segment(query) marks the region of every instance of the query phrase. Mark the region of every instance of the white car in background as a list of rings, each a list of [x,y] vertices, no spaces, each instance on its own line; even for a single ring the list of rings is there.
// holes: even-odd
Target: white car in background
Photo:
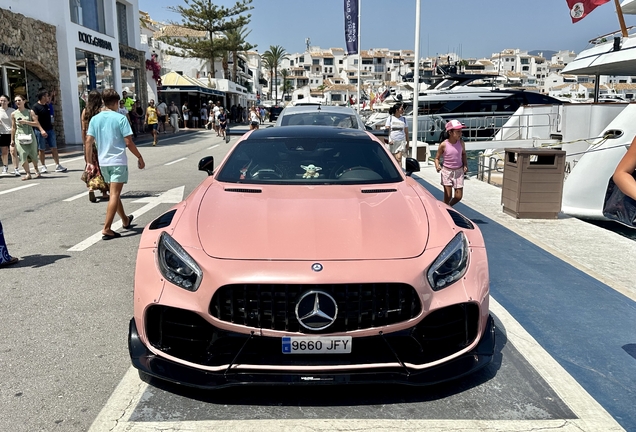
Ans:
[[[350,107],[317,105],[299,105],[285,107],[278,117],[275,127],[284,126],[308,125],[321,126],[330,126],[366,130],[364,122],[356,111]]]

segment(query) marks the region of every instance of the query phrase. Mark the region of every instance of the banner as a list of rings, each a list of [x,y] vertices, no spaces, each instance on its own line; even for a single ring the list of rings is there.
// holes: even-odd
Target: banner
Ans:
[[[572,21],[574,23],[578,22],[590,13],[597,7],[610,1],[611,0],[566,0],[569,8]]]
[[[347,54],[358,54],[358,43],[359,35],[358,20],[359,0],[344,0],[345,33],[346,49]]]

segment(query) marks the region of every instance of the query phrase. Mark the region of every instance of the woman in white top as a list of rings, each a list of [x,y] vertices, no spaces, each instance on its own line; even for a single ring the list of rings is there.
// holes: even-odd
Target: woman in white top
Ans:
[[[0,144],[2,163],[2,175],[6,175],[11,174],[11,175],[20,176],[18,159],[16,151],[14,146],[10,146],[11,140],[11,130],[12,126],[11,119],[11,113],[15,111],[13,108],[9,107],[9,98],[5,95],[0,95]],[[8,166],[8,156],[10,150],[14,168],[13,172],[9,173]]]
[[[249,112],[250,120],[250,130],[259,129],[260,120],[260,116],[257,111],[255,106],[250,107],[250,114]]]
[[[389,109],[389,116],[386,121],[384,128],[390,130],[389,139],[390,152],[392,153],[399,164],[401,164],[402,159],[402,155],[408,151],[409,145],[408,141],[409,133],[407,123],[405,117],[403,116],[404,110],[403,104],[398,103]]]

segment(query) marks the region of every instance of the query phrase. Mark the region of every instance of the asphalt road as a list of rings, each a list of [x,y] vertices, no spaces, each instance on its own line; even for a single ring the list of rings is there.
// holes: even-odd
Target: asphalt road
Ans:
[[[131,169],[130,182],[124,188],[124,205],[128,214],[135,212],[135,228],[120,231],[124,237],[107,242],[99,240],[106,204],[89,202],[79,177],[84,166],[82,156],[69,155],[63,162],[70,170],[66,173],[52,173],[40,179],[23,182],[18,178],[0,176],[0,213],[10,254],[21,258],[20,264],[0,270],[0,431],[58,431],[253,430],[261,432],[272,430],[526,430],[549,429],[570,430],[621,430],[610,414],[493,298],[491,309],[497,323],[497,347],[494,362],[478,373],[459,381],[423,388],[408,388],[395,386],[272,388],[236,388],[210,392],[196,391],[141,377],[131,368],[127,347],[128,324],[132,314],[132,285],[139,234],[144,226],[172,206],[183,190],[185,198],[207,174],[196,170],[199,159],[206,155],[221,159],[230,147],[213,133],[203,131],[179,136],[162,135],[158,147],[139,146],[147,165],[145,170]],[[492,281],[509,310],[514,307],[514,298],[505,297],[501,286],[506,279]]]

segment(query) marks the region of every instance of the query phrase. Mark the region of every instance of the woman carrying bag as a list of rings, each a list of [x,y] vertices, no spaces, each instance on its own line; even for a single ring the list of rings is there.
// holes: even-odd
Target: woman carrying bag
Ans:
[[[93,90],[89,93],[87,106],[82,112],[81,118],[82,130],[82,139],[84,147],[84,153],[85,161],[87,165],[81,178],[86,184],[89,190],[89,201],[95,203],[97,199],[94,191],[99,190],[102,195],[101,199],[105,201],[109,199],[108,191],[110,186],[104,182],[97,157],[97,148],[93,143],[92,160],[87,159],[88,152],[86,148],[87,137],[86,133],[90,124],[90,120],[102,110],[103,103],[101,95],[97,90]],[[88,167],[90,163],[95,168],[91,171]]]
[[[29,161],[33,164],[35,171],[35,178],[41,177],[38,167],[38,158],[37,143],[35,135],[33,131],[33,127],[41,128],[36,116],[34,112],[26,107],[26,97],[19,94],[14,97],[17,108],[11,115],[12,121],[11,147],[15,146],[20,160],[25,171],[25,176],[21,177],[23,181],[32,179],[29,167]]]

